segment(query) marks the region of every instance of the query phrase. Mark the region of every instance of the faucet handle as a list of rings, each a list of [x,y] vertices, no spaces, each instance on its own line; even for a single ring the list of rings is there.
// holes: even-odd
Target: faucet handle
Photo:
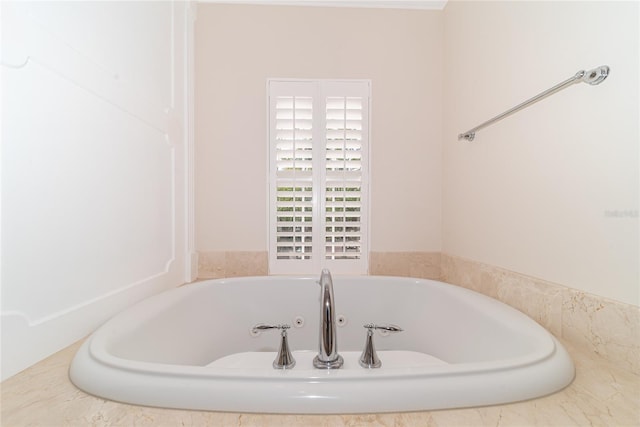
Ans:
[[[377,324],[370,323],[364,325],[364,328],[366,328],[370,331],[374,330],[375,329],[393,333],[402,331],[404,330],[400,327],[392,324],[381,324],[377,325]]]
[[[367,330],[367,334],[364,349],[359,360],[360,367],[361,366],[368,369],[381,367],[382,363],[378,357],[373,342],[373,330],[377,329],[387,333],[404,331],[398,326],[390,324],[382,324],[378,325],[371,323],[363,325]]]
[[[273,362],[272,366],[276,369],[290,369],[295,366],[296,362],[292,355],[288,344],[287,331],[291,326],[287,324],[278,324],[274,325],[266,324],[257,324],[252,327],[252,332],[256,335],[259,331],[275,329],[279,329],[281,333],[280,347],[275,360]]]
[[[260,331],[274,329],[279,329],[285,334],[286,334],[286,330],[290,328],[291,326],[287,324],[274,324],[276,325],[266,324],[261,323],[253,326],[252,331],[255,334],[259,332]]]

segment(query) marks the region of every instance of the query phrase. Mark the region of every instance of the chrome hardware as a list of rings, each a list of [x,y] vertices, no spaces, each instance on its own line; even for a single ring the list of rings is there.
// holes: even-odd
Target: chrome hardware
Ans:
[[[359,364],[364,368],[379,368],[382,364],[376,353],[373,341],[373,333],[374,329],[385,331],[388,333],[400,332],[404,330],[396,325],[386,324],[377,325],[371,323],[363,325],[367,330],[367,334],[365,343],[365,347],[359,360]]]
[[[304,325],[305,321],[304,317],[300,316],[296,316],[293,320],[293,323],[294,327],[298,328],[302,328]]]
[[[606,79],[609,73],[610,67],[606,66],[601,66],[583,73],[585,74],[581,77],[582,81],[591,85],[595,85],[599,84]]]
[[[289,348],[287,336],[287,330],[291,326],[285,324],[279,325],[257,324],[252,329],[253,334],[263,330],[278,329],[281,331],[281,339],[279,351],[272,365],[276,369],[290,369],[294,367],[296,363],[295,359],[293,357]]]
[[[337,352],[337,342],[335,312],[332,277],[328,269],[323,269],[320,277],[319,284],[321,287],[321,294],[319,344],[319,350],[318,354],[313,360],[313,364],[315,368],[326,369],[336,369],[341,367],[344,363],[343,359]]]
[[[583,70],[578,71],[574,76],[531,98],[495,117],[465,132],[458,135],[458,140],[465,139],[468,141],[473,141],[475,137],[475,133],[481,129],[507,117],[516,112],[558,91],[576,83],[583,82],[593,85],[597,85],[606,79],[609,74],[610,68],[605,65],[587,71]]]

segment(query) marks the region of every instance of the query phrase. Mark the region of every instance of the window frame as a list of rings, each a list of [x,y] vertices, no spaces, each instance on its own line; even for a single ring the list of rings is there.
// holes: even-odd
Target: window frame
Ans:
[[[322,268],[328,268],[335,274],[367,274],[369,265],[370,239],[371,142],[371,80],[365,79],[291,79],[269,78],[266,85],[267,97],[267,210],[268,274],[319,274]],[[314,145],[313,152],[313,203],[312,258],[308,260],[300,259],[277,259],[276,233],[277,225],[276,217],[277,201],[275,194],[276,176],[275,163],[276,149],[272,139],[272,131],[275,126],[275,107],[271,99],[272,93],[276,96],[277,90],[272,90],[273,84],[297,86],[307,89],[297,92],[292,96],[305,96],[311,92],[313,100],[313,124],[312,128]],[[360,255],[358,259],[326,259],[325,249],[326,229],[326,152],[327,146],[326,131],[326,105],[328,97],[362,97],[362,127],[360,203]],[[317,148],[316,140],[322,144],[322,148]]]

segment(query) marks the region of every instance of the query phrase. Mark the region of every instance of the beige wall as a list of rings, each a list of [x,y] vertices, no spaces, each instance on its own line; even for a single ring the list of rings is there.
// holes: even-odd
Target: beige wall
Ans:
[[[467,2],[449,1],[444,11],[232,6],[200,4],[196,29],[196,233],[199,252],[267,250],[266,179],[266,79],[270,77],[317,78],[365,78],[373,81],[371,250],[375,252],[441,251],[634,305],[640,305],[638,265],[638,140],[638,2]],[[456,135],[588,67],[609,64],[612,74],[601,86],[575,85],[478,133],[474,143],[459,142]]]
[[[341,78],[370,79],[372,83],[371,171],[372,175],[371,210],[371,251],[441,251],[441,236],[442,44],[442,13],[438,11],[411,11],[367,9],[243,6],[199,4],[196,25],[196,246],[200,252],[231,251],[264,251],[267,247],[267,147],[266,78]]]
[[[638,84],[638,2],[449,2],[445,10],[445,75],[443,159],[443,252],[500,267],[627,303],[639,305],[638,246],[639,133]],[[580,69],[603,65],[611,66],[611,76],[599,86],[575,85],[478,133],[473,143],[457,142],[457,134],[466,130],[571,76]]]

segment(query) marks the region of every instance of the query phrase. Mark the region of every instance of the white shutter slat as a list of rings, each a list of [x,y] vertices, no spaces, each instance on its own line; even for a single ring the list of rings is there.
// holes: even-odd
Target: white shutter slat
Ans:
[[[279,187],[284,185],[279,185],[280,182],[291,184],[286,186],[290,186],[294,183],[299,183],[298,187],[306,186],[310,186],[310,183],[312,183],[313,179],[312,171],[304,171],[282,170],[278,170],[276,179],[277,179]]]
[[[337,185],[343,183],[345,185],[349,185],[349,183],[353,183],[362,182],[362,173],[359,171],[335,171],[327,170],[326,173],[326,182],[331,183],[333,187],[339,187],[344,185]]]
[[[327,150],[345,150],[350,151],[357,152],[361,151],[362,147],[362,141],[354,141],[348,140],[350,141],[338,140],[331,140],[326,143]]]
[[[304,140],[300,139],[292,140],[286,140],[282,139],[277,141],[275,145],[277,150],[294,150],[295,146],[295,150],[299,151],[312,150],[312,140]]]

